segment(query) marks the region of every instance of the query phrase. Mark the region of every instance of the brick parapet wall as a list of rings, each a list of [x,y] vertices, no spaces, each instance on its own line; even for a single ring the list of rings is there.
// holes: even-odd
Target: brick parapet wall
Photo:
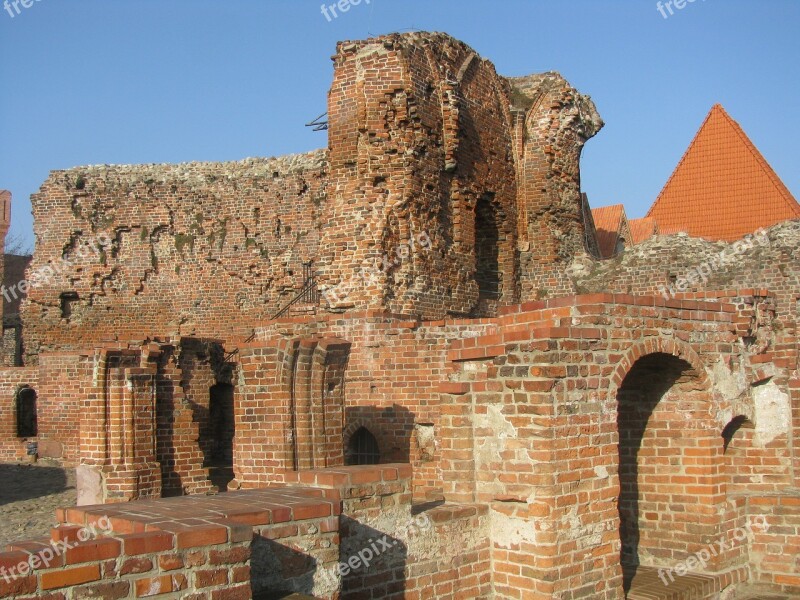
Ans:
[[[361,597],[367,589],[386,598],[442,598],[491,598],[489,510],[483,505],[447,505],[411,512],[410,465],[379,465],[287,473],[294,486],[230,493],[214,497],[195,496],[58,510],[62,525],[52,530],[52,541],[14,543],[0,558],[7,580],[0,579],[0,598],[44,597],[67,600],[99,596],[110,600],[154,595],[198,599],[243,599],[262,593],[301,592],[325,599]],[[14,571],[22,561],[34,566],[23,575]]]
[[[251,598],[253,592],[281,590],[280,584],[291,579],[290,572],[297,569],[298,560],[283,553],[283,549],[302,555],[304,563],[320,570],[331,567],[338,559],[339,500],[336,494],[328,500],[325,490],[285,488],[235,493],[214,497],[198,496],[66,509],[59,510],[57,516],[62,525],[52,530],[52,540],[11,543],[7,552],[0,554],[0,565],[7,570],[0,572],[0,598],[43,597],[66,600],[90,597],[116,599],[155,596],[209,600],[234,600]],[[33,567],[20,576],[19,563],[27,563]],[[319,588],[330,598],[336,590]],[[308,545],[313,537],[316,547]]]

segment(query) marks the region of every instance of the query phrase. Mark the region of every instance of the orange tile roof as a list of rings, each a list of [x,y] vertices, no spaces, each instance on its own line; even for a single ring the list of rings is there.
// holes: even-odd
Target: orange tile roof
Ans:
[[[592,209],[592,217],[594,221],[596,231],[599,250],[602,258],[612,257],[615,253],[617,243],[623,223],[626,219],[624,208],[622,204],[608,206]]]
[[[656,219],[660,232],[684,231],[692,236],[715,240],[734,241],[762,227],[767,227],[785,220],[800,218],[800,206],[738,124],[717,104],[712,109],[672,175],[646,216]]]
[[[658,234],[659,231],[656,220],[652,218],[645,217],[638,219],[630,220],[629,225],[632,237],[631,242],[635,245],[640,243]]]

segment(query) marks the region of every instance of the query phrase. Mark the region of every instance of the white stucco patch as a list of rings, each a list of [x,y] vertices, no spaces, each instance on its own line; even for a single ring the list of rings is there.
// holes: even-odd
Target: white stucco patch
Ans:
[[[752,393],[755,410],[755,417],[754,421],[755,427],[754,443],[758,446],[763,446],[789,431],[791,419],[790,399],[788,395],[782,392],[774,382],[770,381],[766,384],[754,387]]]
[[[492,511],[491,522],[491,532],[493,541],[498,547],[507,548],[518,545],[524,542],[531,543],[536,543],[536,531],[535,522],[531,520],[525,520],[511,517]]]

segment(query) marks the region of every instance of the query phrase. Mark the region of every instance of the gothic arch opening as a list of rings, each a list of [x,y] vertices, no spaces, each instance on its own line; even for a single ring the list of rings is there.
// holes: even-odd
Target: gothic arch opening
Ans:
[[[714,520],[715,507],[724,501],[720,496],[721,487],[719,429],[715,425],[709,409],[711,396],[705,377],[684,360],[669,354],[655,353],[644,356],[634,363],[617,391],[618,410],[617,414],[620,494],[618,500],[621,547],[620,558],[627,592],[640,568],[673,566],[702,549],[707,540],[717,534],[720,524]],[[698,515],[708,516],[698,523]]]
[[[37,395],[34,389],[26,386],[20,388],[17,392],[15,401],[16,405],[16,429],[18,437],[34,437],[38,435],[37,402]]]
[[[377,440],[373,434],[365,427],[362,426],[351,436],[346,448],[345,455],[345,465],[366,465],[379,464],[381,455]]]

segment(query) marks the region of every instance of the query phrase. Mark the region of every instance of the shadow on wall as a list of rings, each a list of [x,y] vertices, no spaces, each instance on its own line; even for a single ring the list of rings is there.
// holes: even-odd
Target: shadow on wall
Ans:
[[[381,598],[403,598],[405,590],[405,573],[408,555],[407,545],[399,539],[344,515],[340,520],[340,529],[341,541],[339,562],[342,566],[342,596],[358,598],[364,597]],[[351,568],[345,569],[344,564]]]
[[[341,543],[338,554],[329,556],[336,548],[312,547],[307,554],[263,536],[256,536],[251,547],[251,578],[253,598],[263,600],[283,598],[293,593],[304,594],[311,596],[315,593],[328,595],[341,587],[341,597],[401,598],[405,590],[405,572],[408,552],[406,544],[400,540],[348,517],[340,518]],[[327,555],[330,560],[324,567],[310,552],[321,557]]]
[[[176,448],[174,443],[175,433],[175,414],[176,404],[174,384],[170,378],[163,376],[163,366],[159,371],[157,394],[156,398],[157,440],[156,456],[161,465],[162,483],[162,493],[163,497],[182,495],[183,491],[182,479],[176,468]]]
[[[405,407],[395,404],[384,408],[373,406],[351,406],[345,408],[345,427],[343,435],[343,441],[345,453],[345,464],[351,465],[362,464],[397,463],[410,463],[411,447],[411,436],[414,430],[415,415]],[[376,452],[371,446],[370,436],[377,443],[377,460],[368,459]]]
[[[6,465],[0,465],[0,480],[3,484],[0,488],[0,505],[37,498],[48,495],[59,493],[67,489],[67,475],[63,468],[22,465]]]
[[[670,475],[679,474],[686,463],[687,447],[702,436],[699,430],[686,426],[687,417],[692,417],[704,407],[705,396],[697,375],[688,363],[671,355],[655,353],[639,359],[630,370],[617,393],[618,406],[617,423],[619,435],[619,466],[620,494],[618,500],[621,546],[620,558],[624,577],[624,588],[627,593],[641,563],[652,567],[652,560],[667,561],[671,551],[679,556],[691,552],[691,542],[701,545],[699,534],[682,533],[660,499],[685,491],[673,484]],[[698,506],[710,501],[700,492],[697,500]],[[706,482],[710,474],[702,474],[697,477],[700,484]],[[681,438],[689,438],[688,442],[681,442]]]

